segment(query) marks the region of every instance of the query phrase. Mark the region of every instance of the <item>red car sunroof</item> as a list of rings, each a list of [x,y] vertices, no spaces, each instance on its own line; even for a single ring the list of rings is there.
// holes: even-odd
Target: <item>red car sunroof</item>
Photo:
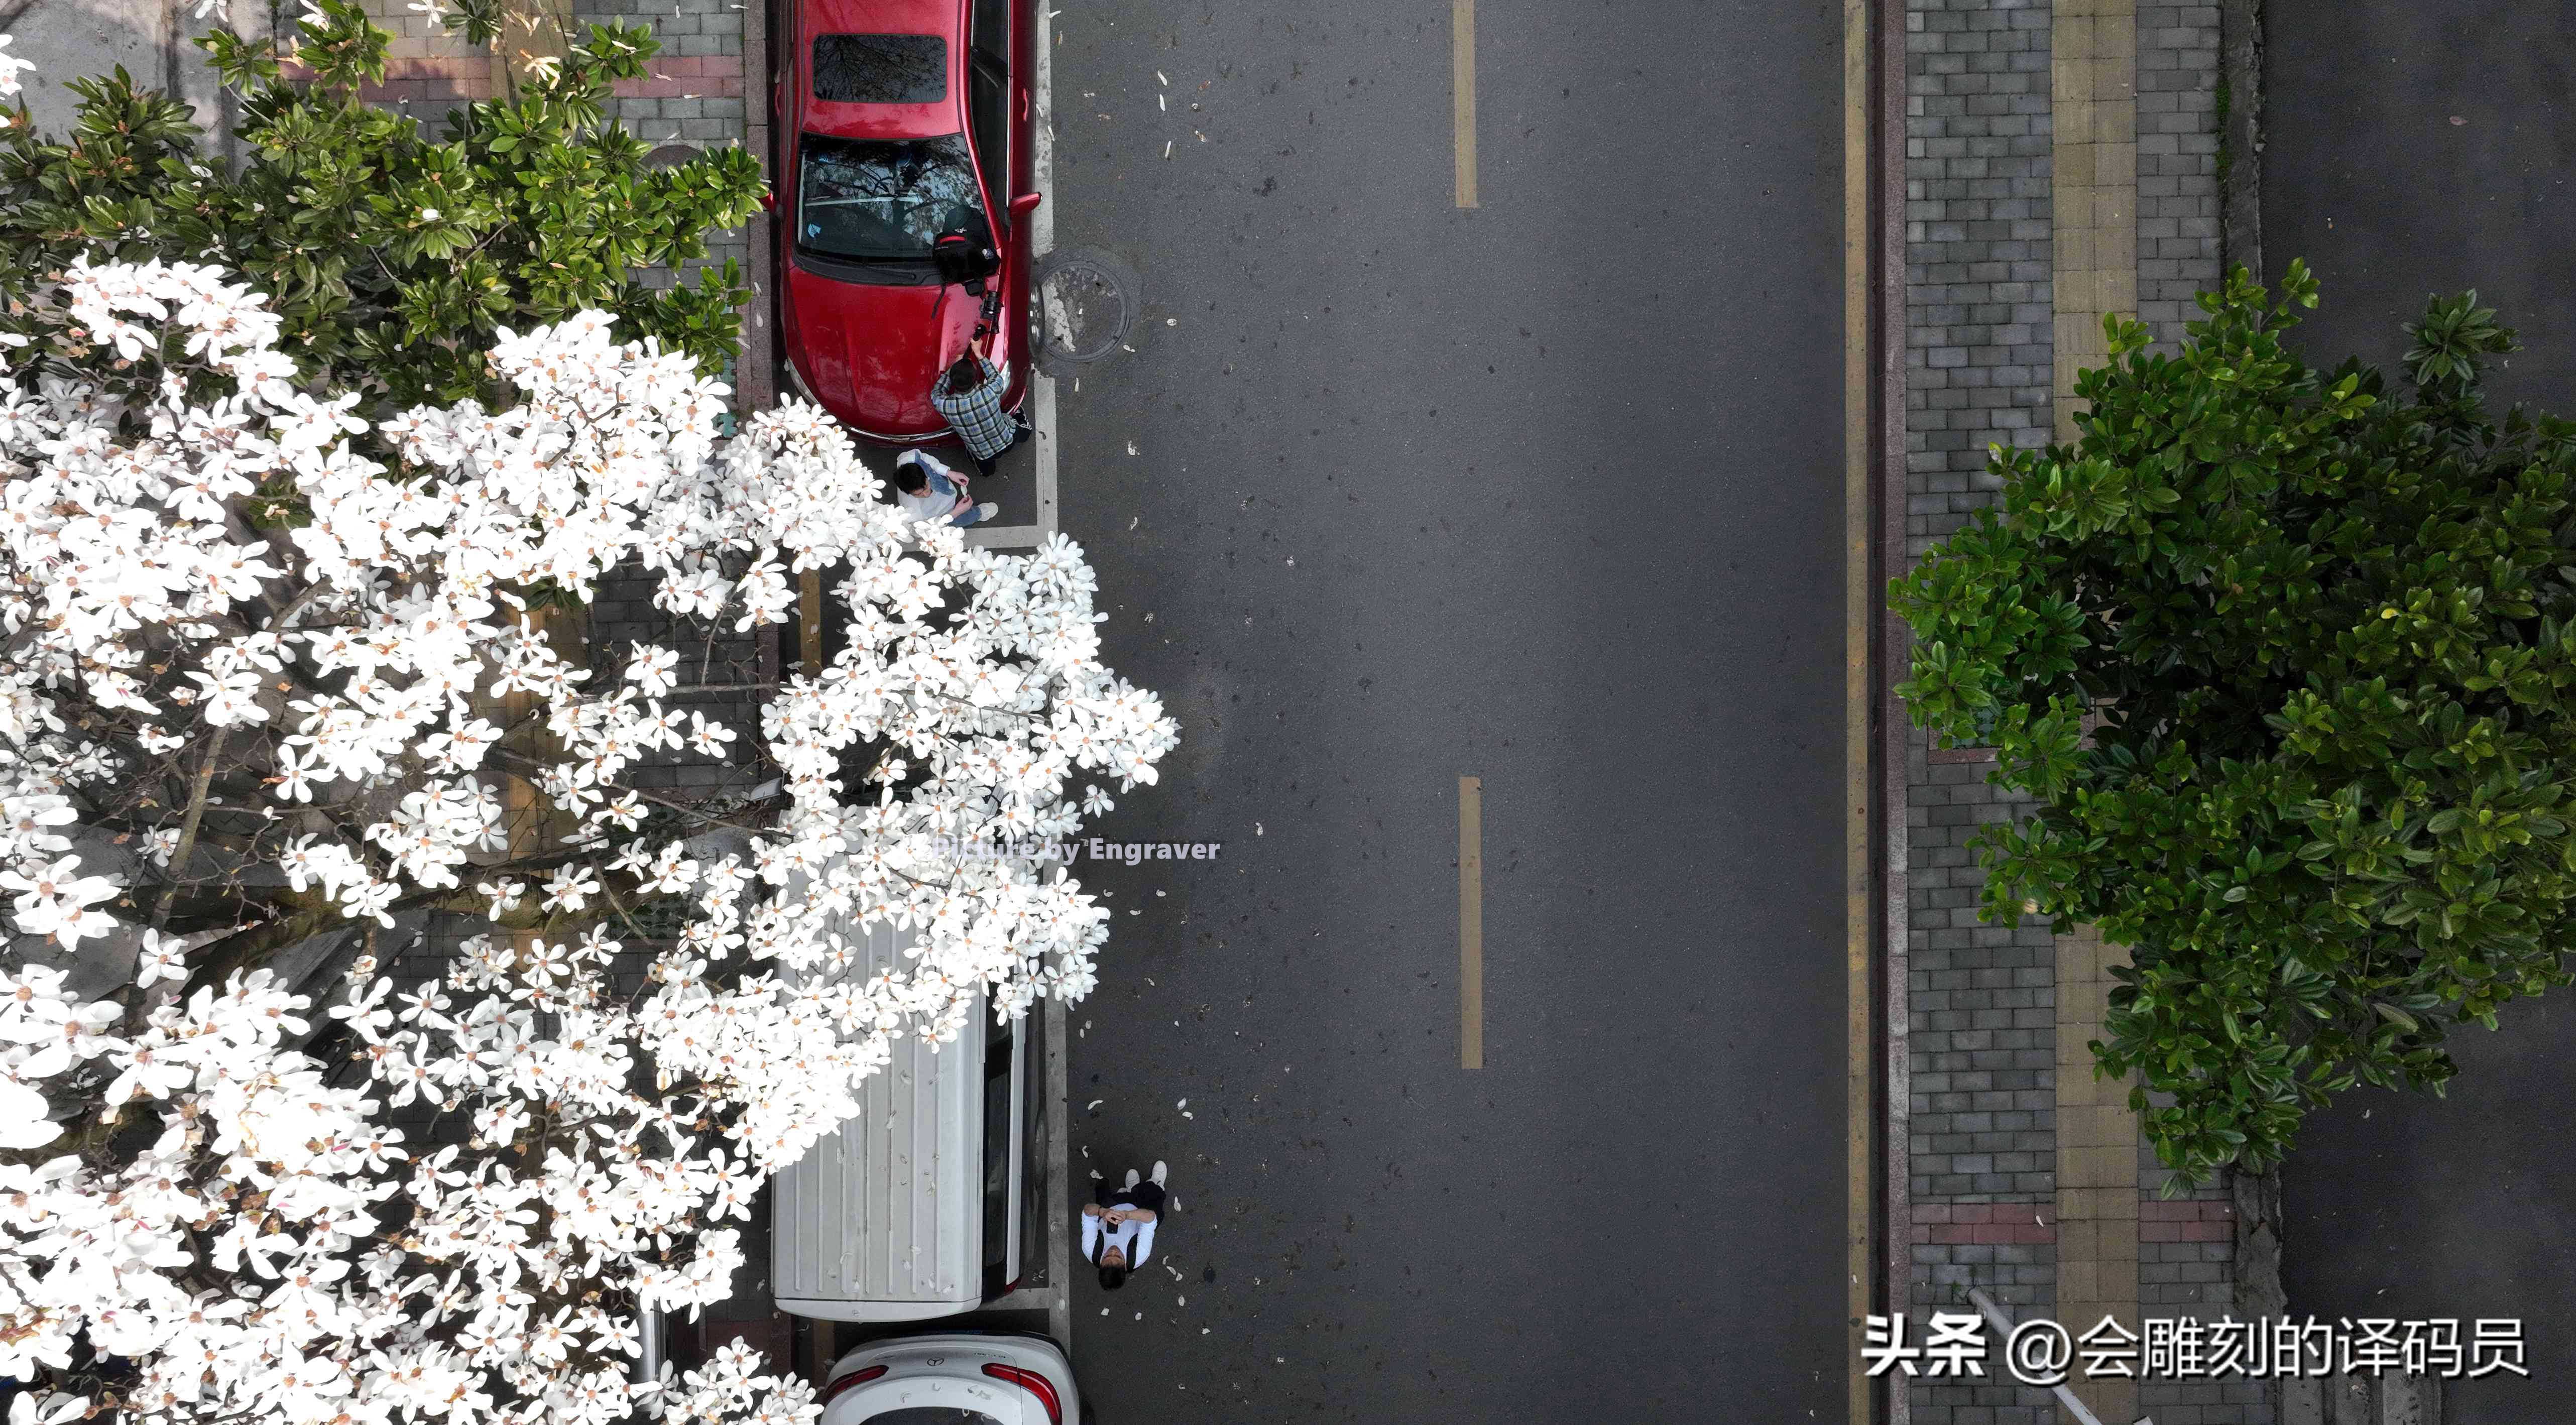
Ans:
[[[825,103],[926,103],[943,101],[947,94],[947,43],[941,36],[928,34],[828,34],[815,37],[813,57],[814,98]]]

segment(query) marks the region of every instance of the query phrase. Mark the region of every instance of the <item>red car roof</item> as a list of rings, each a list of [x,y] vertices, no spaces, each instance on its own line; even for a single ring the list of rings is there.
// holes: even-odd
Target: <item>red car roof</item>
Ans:
[[[960,132],[964,126],[966,79],[965,0],[805,0],[798,6],[799,24],[794,80],[798,87],[806,131],[844,138],[893,139],[937,136]],[[831,34],[936,34],[947,40],[947,97],[940,101],[918,104],[824,102],[814,98],[812,69],[814,38]]]
[[[817,33],[936,33],[955,39],[962,33],[964,7],[960,0],[805,0],[805,13]]]

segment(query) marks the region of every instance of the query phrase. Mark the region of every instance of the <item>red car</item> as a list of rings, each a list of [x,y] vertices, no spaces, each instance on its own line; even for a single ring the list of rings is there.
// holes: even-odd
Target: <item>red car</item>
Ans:
[[[1033,0],[782,0],[782,33],[790,38],[773,98],[784,157],[775,201],[789,386],[865,437],[914,444],[944,437],[948,427],[929,401],[933,382],[970,344],[1006,374],[1006,404],[1016,409],[1026,393],[1028,365],[1029,215],[1041,200],[1033,189]]]

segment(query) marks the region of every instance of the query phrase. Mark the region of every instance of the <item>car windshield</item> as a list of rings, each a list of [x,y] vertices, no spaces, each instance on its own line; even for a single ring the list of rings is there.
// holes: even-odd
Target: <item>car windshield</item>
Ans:
[[[915,140],[849,140],[809,134],[802,137],[797,246],[814,254],[863,261],[927,262],[935,239],[944,233],[989,231],[965,136],[958,134]]]
[[[952,1407],[906,1407],[868,1417],[864,1425],[1001,1425],[993,1417],[971,1409]]]

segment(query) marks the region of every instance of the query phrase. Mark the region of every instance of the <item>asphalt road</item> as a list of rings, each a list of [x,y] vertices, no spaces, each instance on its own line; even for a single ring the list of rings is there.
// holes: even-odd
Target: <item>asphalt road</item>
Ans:
[[[2262,203],[2264,262],[2274,282],[2292,257],[2304,257],[2320,278],[2320,308],[2307,314],[2293,342],[2310,360],[2330,364],[2355,353],[2395,371],[2407,344],[2401,324],[2422,317],[2428,295],[2474,288],[2524,342],[2489,383],[2495,408],[2514,400],[2537,402],[2563,415],[2576,413],[2576,271],[2565,258],[2576,221],[2576,112],[2566,88],[2576,43],[2559,0],[2411,0],[2407,3],[2355,5],[2329,0],[2266,0],[2265,144]]]
[[[2544,0],[2349,6],[2325,0],[2268,0],[2263,244],[2271,276],[2302,255],[2321,276],[2321,304],[2295,338],[2309,360],[2329,364],[2358,353],[2394,371],[2406,344],[2399,324],[2421,316],[2427,294],[2474,287],[2526,344],[2489,383],[2495,410],[2518,398],[2562,415],[2576,414],[2576,279],[2565,259],[2576,202],[2576,120],[2564,84],[2576,54],[2561,5]],[[2568,1383],[2576,1372],[2576,1180],[2564,1147],[2564,1105],[2576,1097],[2576,1061],[2565,1050],[2576,1024],[2576,991],[2503,1009],[2496,1035],[2470,1025],[2453,1031],[2461,1072],[2444,1100],[2362,1089],[2309,1120],[2284,1171],[2284,1276],[2292,1312],[2332,1317],[2522,1317],[2531,1379],[2494,1375],[2449,1387],[2448,1425],[2515,1425],[2564,1418]]]
[[[1082,1382],[1106,1421],[1835,1419],[1844,1407],[1842,1100],[1839,6],[1485,1],[1478,15],[1482,208],[1454,207],[1450,4],[1328,1],[1285,7],[1104,0],[1056,16],[1057,243],[1110,249],[1140,273],[1146,310],[1132,347],[1062,386],[1064,526],[1100,567],[1109,661],[1164,696],[1187,730],[1158,787],[1126,797],[1100,830],[1123,841],[1221,841],[1219,861],[1087,869],[1118,912],[1100,993],[1075,1012],[1076,1175],[1169,1159],[1178,1202],[1154,1265],[1114,1296],[1078,1276],[1073,1323]],[[1457,777],[1484,779],[1486,1068],[1459,1067]]]

